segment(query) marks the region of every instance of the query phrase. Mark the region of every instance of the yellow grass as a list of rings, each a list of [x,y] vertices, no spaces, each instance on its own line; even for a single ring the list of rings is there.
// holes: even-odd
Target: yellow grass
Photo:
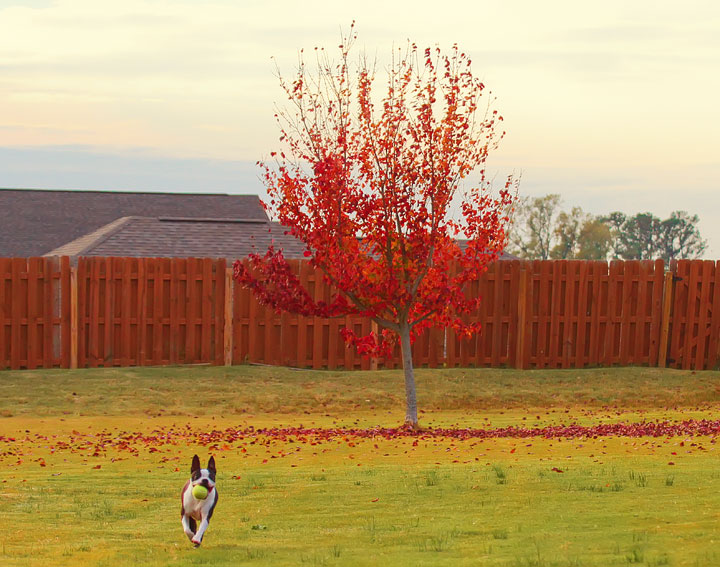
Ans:
[[[346,434],[321,439],[247,434],[234,440],[205,442],[202,435],[212,431],[291,426],[314,428],[396,426],[404,411],[389,402],[396,393],[391,383],[386,393],[366,372],[358,384],[355,375],[240,368],[231,369],[227,384],[210,370],[166,369],[90,371],[73,373],[1,373],[0,382],[8,417],[0,419],[1,500],[7,524],[0,539],[3,565],[79,565],[495,565],[499,566],[720,565],[720,471],[717,444],[710,437],[547,439],[362,438]],[[470,370],[475,379],[438,380],[426,371],[424,425],[436,427],[532,427],[576,422],[587,424],[649,420],[718,419],[718,373],[682,374],[644,376],[608,395],[621,402],[616,408],[594,401],[605,385],[622,379],[586,370],[586,384],[570,381],[567,374],[539,373],[537,392],[523,376]],[[180,528],[179,497],[193,454],[217,457],[220,500],[202,548],[194,551]],[[482,410],[457,403],[460,390],[476,401],[492,390],[494,403],[486,402]],[[142,435],[127,442],[132,451],[118,449],[116,441],[130,433]],[[687,384],[705,388],[705,397],[682,389]],[[194,387],[209,394],[186,397],[187,389]],[[318,406],[304,398],[327,395]],[[582,404],[571,402],[578,391],[585,392]],[[524,396],[518,398],[512,383],[521,383]],[[249,376],[267,381],[262,387],[254,386]],[[401,374],[385,373],[385,379],[398,380]],[[647,392],[646,407],[637,402]],[[664,408],[667,399],[681,402]]]

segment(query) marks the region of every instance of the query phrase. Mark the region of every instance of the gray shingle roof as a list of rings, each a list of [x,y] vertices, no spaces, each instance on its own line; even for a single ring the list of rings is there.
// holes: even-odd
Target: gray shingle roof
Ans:
[[[257,195],[198,194],[36,190],[32,189],[0,189],[0,257],[25,256],[40,256],[126,216],[253,219],[266,221],[267,217]]]
[[[304,245],[287,233],[287,229],[274,222],[251,220],[221,219],[200,219],[161,217],[126,217],[52,251],[46,255],[156,257],[203,257],[235,259],[242,258],[253,252],[264,254],[272,243],[276,249],[283,249],[286,258],[303,258]]]
[[[117,219],[95,231],[48,252],[46,256],[65,255],[73,257],[84,256],[171,257],[199,257],[226,258],[231,261],[255,253],[264,254],[271,244],[277,249],[282,249],[287,259],[303,259],[306,247],[288,233],[288,229],[275,222],[256,220],[215,218],[144,217],[130,216]],[[502,254],[500,260],[511,260],[517,258],[508,254]],[[460,240],[459,245],[464,248],[466,241]]]

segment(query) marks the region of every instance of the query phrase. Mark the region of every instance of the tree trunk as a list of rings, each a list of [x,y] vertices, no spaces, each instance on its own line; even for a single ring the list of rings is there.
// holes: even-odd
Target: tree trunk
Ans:
[[[406,411],[405,424],[414,428],[418,428],[418,421],[416,391],[412,355],[410,336],[410,327],[408,323],[400,324],[400,337],[402,358],[405,380],[406,404]]]

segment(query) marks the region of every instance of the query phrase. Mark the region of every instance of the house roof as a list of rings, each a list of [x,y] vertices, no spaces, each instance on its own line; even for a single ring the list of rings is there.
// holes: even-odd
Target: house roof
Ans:
[[[0,189],[0,257],[18,257],[39,256],[95,231],[123,217],[133,216],[242,219],[267,221],[267,216],[257,195],[150,193],[95,191],[67,191],[24,189]]]
[[[45,255],[152,257],[205,257],[235,259],[242,258],[253,252],[264,254],[272,243],[276,249],[282,249],[286,258],[302,258],[305,247],[302,243],[287,233],[287,229],[278,223],[261,220],[218,218],[145,217],[129,216],[117,220],[91,233],[53,250]]]
[[[289,234],[288,229],[278,223],[262,220],[216,218],[149,217],[127,216],[116,220],[90,233],[48,252],[45,256],[92,256],[111,257],[115,256],[136,257],[203,257],[235,259],[246,257],[250,253],[264,254],[271,244],[277,249],[282,249],[286,259],[303,259],[306,248],[301,242]],[[517,258],[508,254],[502,254],[500,260],[511,260]],[[466,241],[460,241],[461,248]]]

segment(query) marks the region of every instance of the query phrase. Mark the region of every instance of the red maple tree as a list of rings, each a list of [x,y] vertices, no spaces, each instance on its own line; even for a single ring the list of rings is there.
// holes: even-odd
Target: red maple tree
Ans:
[[[479,330],[479,324],[461,318],[477,308],[480,298],[467,298],[464,292],[467,283],[478,279],[505,246],[508,210],[514,201],[516,183],[511,176],[494,196],[482,166],[505,132],[498,132],[502,117],[490,107],[484,85],[472,75],[470,59],[454,45],[447,56],[438,48],[421,51],[413,44],[393,53],[384,90],[379,95],[375,89],[375,66],[364,57],[353,67],[349,57],[356,35],[352,32],[341,41],[339,60],[333,63],[324,50],[316,50],[317,68],[308,73],[301,51],[297,75],[293,81],[279,80],[291,104],[276,114],[284,150],[273,154],[274,164],[261,162],[269,198],[266,208],[306,246],[310,264],[319,269],[337,292],[330,302],[316,302],[302,286],[279,250],[251,255],[248,264],[238,261],[234,265],[235,281],[252,289],[261,304],[307,316],[330,317],[358,314],[372,318],[383,332],[357,337],[351,329],[342,330],[343,338],[365,355],[387,356],[399,338],[405,377],[407,425],[417,428],[418,418],[411,346],[416,337],[428,327],[450,327],[466,338]],[[478,183],[464,185],[463,179],[479,169]]]

